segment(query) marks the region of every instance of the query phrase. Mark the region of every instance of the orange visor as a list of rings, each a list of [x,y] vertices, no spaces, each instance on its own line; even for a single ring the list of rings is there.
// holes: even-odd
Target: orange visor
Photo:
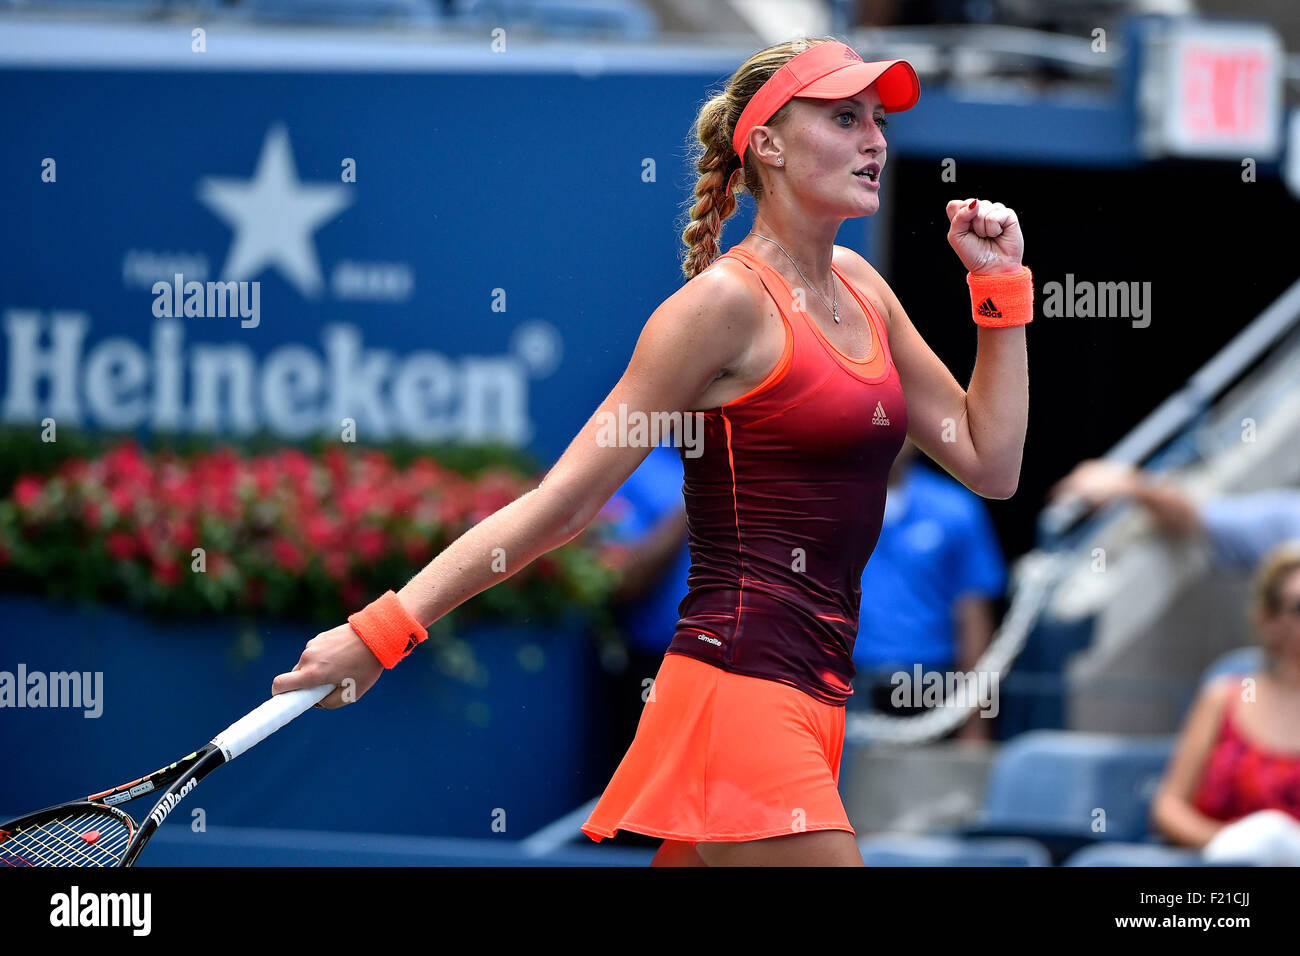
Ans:
[[[876,82],[885,112],[897,112],[909,109],[919,101],[920,85],[915,70],[908,61],[901,59],[865,62],[854,49],[840,42],[826,42],[814,46],[792,58],[765,82],[745,106],[733,135],[733,147],[743,166],[750,129],[765,123],[794,96],[822,99],[850,98]]]

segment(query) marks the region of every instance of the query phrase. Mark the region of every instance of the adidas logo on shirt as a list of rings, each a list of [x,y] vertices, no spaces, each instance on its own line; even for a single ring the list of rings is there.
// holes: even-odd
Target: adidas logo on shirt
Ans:
[[[874,413],[872,421],[874,425],[890,426],[890,421],[883,407],[882,403],[878,400]]]
[[[988,317],[1001,318],[1002,314],[996,307],[991,297],[985,299],[977,308],[978,314]]]

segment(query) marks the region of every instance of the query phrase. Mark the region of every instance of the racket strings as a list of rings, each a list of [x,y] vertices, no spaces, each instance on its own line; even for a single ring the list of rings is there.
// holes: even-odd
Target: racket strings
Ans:
[[[0,866],[50,866],[109,867],[119,864],[130,840],[131,830],[123,822],[106,814],[83,813],[74,815],[38,821],[15,832],[0,844]]]

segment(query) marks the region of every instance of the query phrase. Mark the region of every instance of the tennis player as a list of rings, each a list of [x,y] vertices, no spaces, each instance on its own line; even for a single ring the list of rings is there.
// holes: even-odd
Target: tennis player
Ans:
[[[692,564],[679,622],[649,694],[633,742],[582,830],[596,842],[625,829],[662,839],[656,865],[863,865],[837,788],[864,567],[880,533],[888,472],[905,436],[966,486],[987,498],[1009,498],[1018,484],[1027,419],[1027,362],[1024,325],[1032,319],[1032,277],[1021,264],[1023,241],[1015,212],[1001,204],[971,197],[947,203],[948,241],[966,268],[979,354],[966,391],[922,339],[891,289],[867,261],[833,241],[844,220],[874,214],[886,156],[885,114],[912,108],[921,93],[914,69],[904,60],[869,62],[832,37],[778,43],[751,56],[696,117],[699,180],[685,233],[684,284],[648,318],[623,376],[539,485],[463,534],[399,591],[386,594],[308,643],[293,671],[275,678],[274,693],[351,677],[357,698],[426,637],[425,625],[579,533],[648,454],[651,446],[597,441],[605,422],[634,413],[698,412],[703,429],[701,455],[682,455]],[[717,240],[743,186],[757,205],[752,233],[720,257]],[[321,706],[344,704],[342,688]]]

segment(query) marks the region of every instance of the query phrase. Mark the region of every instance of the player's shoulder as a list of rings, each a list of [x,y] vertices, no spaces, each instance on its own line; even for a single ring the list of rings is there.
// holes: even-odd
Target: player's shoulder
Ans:
[[[886,323],[890,323],[892,319],[892,311],[889,304],[893,294],[887,283],[870,262],[854,250],[845,246],[833,245],[833,263],[839,269],[861,290],[873,298],[877,302],[885,306],[879,310]]]
[[[671,303],[676,311],[693,318],[734,332],[754,322],[759,314],[759,298],[748,268],[734,258],[719,258],[679,288],[664,304]]]
[[[833,263],[852,278],[859,278],[873,285],[884,284],[884,280],[876,269],[861,254],[849,247],[836,244],[833,248]]]

